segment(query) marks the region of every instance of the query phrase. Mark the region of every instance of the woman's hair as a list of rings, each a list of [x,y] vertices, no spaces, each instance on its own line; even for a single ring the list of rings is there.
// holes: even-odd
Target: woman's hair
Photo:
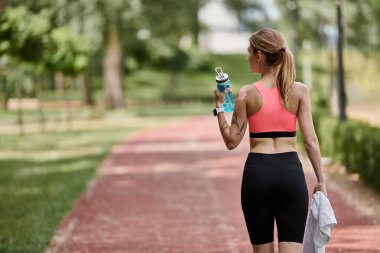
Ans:
[[[291,87],[295,80],[296,76],[295,68],[293,58],[291,51],[287,48],[285,40],[281,34],[277,31],[269,28],[265,28],[252,34],[249,39],[250,43],[250,47],[252,47],[252,51],[256,53],[256,52],[260,51],[265,54],[266,58],[266,62],[269,67],[281,65],[277,78],[277,85],[280,89],[281,93],[281,97],[285,105],[286,104],[290,93]]]

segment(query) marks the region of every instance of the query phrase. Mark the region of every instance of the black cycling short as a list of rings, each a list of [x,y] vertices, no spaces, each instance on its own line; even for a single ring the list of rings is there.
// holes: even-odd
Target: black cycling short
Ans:
[[[249,153],[244,168],[241,189],[241,202],[245,220],[251,243],[255,245],[263,244],[273,242],[274,226],[274,221],[276,221],[279,242],[294,242],[303,243],[303,238],[307,216],[309,199],[304,172],[300,160],[296,151],[272,154],[256,153]]]

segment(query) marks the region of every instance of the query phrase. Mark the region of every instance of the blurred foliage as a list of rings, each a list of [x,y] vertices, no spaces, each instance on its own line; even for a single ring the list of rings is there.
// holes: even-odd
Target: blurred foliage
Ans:
[[[187,53],[175,44],[165,44],[161,43],[159,44],[154,44],[153,66],[172,72],[177,72],[184,69],[186,66],[189,58]]]
[[[348,173],[358,173],[362,181],[380,192],[380,170],[378,166],[380,163],[380,156],[377,151],[380,149],[380,129],[363,122],[357,120],[349,119],[344,122],[340,122],[339,119],[331,115],[325,96],[322,98],[316,97],[314,88],[312,93],[313,97],[312,115],[314,127],[317,135],[322,156],[331,158],[336,162],[340,163],[347,168]],[[304,150],[304,146],[301,140],[301,134],[298,134],[298,143]]]
[[[196,47],[192,47],[188,49],[187,48],[188,60],[187,69],[191,71],[198,72],[196,71],[205,72],[212,71],[215,64],[215,62],[212,56],[208,53],[204,51],[200,50]]]
[[[49,21],[51,13],[47,10],[42,11],[36,14],[31,12],[24,6],[20,6],[13,8],[6,8],[5,11],[0,20],[0,38],[1,42],[0,47],[0,52],[2,55],[6,54],[15,56],[25,61],[40,61],[44,50],[49,41],[48,33],[51,28]]]
[[[302,41],[305,40],[313,41],[315,46],[325,46],[325,40],[324,27],[327,25],[334,25],[335,23],[336,15],[333,2],[331,1],[315,1],[299,0],[295,1],[283,0],[276,0],[278,8],[279,8],[282,14],[277,24],[280,30],[287,31],[294,34],[296,44],[298,48],[302,48]]]
[[[11,1],[0,18],[0,56],[1,90],[5,107],[7,99],[13,96],[19,96],[23,97],[36,96],[36,87],[39,83],[35,81],[43,75],[48,75],[55,72],[62,72],[67,75],[74,75],[84,71],[89,63],[91,55],[100,47],[101,40],[96,38],[96,32],[84,29],[88,32],[81,32],[80,27],[91,27],[79,22],[73,22],[73,18],[65,20],[63,13],[68,9],[73,9],[68,1],[51,2],[47,1]],[[86,21],[91,21],[93,25],[97,23],[90,18]],[[78,2],[72,2],[78,8]],[[88,4],[86,8],[91,8],[92,4]],[[71,14],[80,14],[73,10]]]
[[[333,117],[324,108],[317,108],[313,110],[313,118],[314,124],[318,137],[322,155],[331,157],[336,161],[338,161],[344,165],[349,173],[358,173],[360,177],[366,184],[370,185],[380,192],[380,170],[379,166],[380,162],[380,155],[378,151],[380,148],[380,130],[378,127],[374,127],[366,123],[350,119],[342,123],[337,118]]]
[[[328,33],[333,34],[336,27],[336,8],[335,1],[323,0],[318,1],[298,0],[276,0],[277,5],[282,14],[276,25],[282,30],[288,31],[288,33],[296,32],[295,38],[297,47],[302,48],[302,40],[308,40],[313,42],[315,47],[326,47],[326,43],[328,39]],[[344,35],[348,45],[356,48],[363,53],[369,55],[380,48],[380,1],[376,0],[365,0],[361,1],[351,0],[342,1],[342,5],[344,28]],[[295,23],[291,22],[293,18]]]
[[[64,26],[59,28],[54,29],[51,33],[51,39],[52,43],[50,48],[45,52],[45,56],[48,60],[47,61],[47,66],[52,68],[53,70],[62,72],[66,74],[73,74],[81,72],[86,68],[89,62],[89,58],[94,51],[94,49],[91,44],[88,40],[81,36],[76,36],[71,34],[68,27]]]
[[[152,0],[141,0],[142,10],[139,25],[140,28],[144,28],[149,30],[152,37],[161,39],[165,42],[171,44],[177,44],[185,37],[190,37],[192,44],[197,45],[198,34],[206,27],[198,21],[198,10],[211,1],[212,0],[190,0],[184,1],[162,0],[158,1]]]
[[[18,58],[20,61],[31,62],[37,65],[41,65],[53,71],[60,71],[66,73],[77,73],[83,71],[87,65],[90,57],[92,53],[99,48],[99,40],[96,44],[92,36],[88,37],[73,29],[74,25],[67,24],[59,26],[54,25],[60,21],[60,15],[55,16],[55,8],[44,8],[38,9],[42,2],[36,1],[33,9],[24,5],[6,8],[4,14],[0,20],[0,37],[1,41],[0,48],[0,54]],[[61,6],[54,6],[58,8]]]
[[[228,8],[234,12],[240,24],[242,30],[246,30],[255,31],[260,29],[264,27],[269,27],[273,26],[273,22],[271,21],[265,8],[262,1],[258,0],[224,0],[224,2]]]
[[[61,72],[67,75],[76,75],[85,71],[90,74],[102,71],[102,60],[106,46],[110,24],[116,24],[120,35],[122,50],[124,54],[123,66],[127,73],[148,67],[154,67],[174,73],[187,69],[192,70],[208,70],[210,66],[210,61],[208,56],[194,45],[201,27],[197,17],[198,9],[208,1],[197,0],[187,1],[172,1],[168,0],[164,3],[155,1],[135,0],[125,1],[121,0],[99,1],[70,0],[50,1],[37,0],[33,1],[21,1],[15,0],[8,5],[0,20],[0,34],[1,90],[5,98],[14,96],[15,84],[10,76],[22,73],[13,68],[12,62],[31,70],[23,73],[23,79],[28,80],[42,73],[49,75],[56,72]],[[36,68],[30,68],[29,63]]]
[[[343,6],[344,7],[346,24],[347,24],[346,28],[347,40],[348,44],[353,46],[366,55],[371,56],[375,51],[379,51],[380,47],[380,1],[376,0],[365,0],[363,1],[347,0]]]
[[[50,75],[58,70],[72,76],[84,72],[91,76],[91,85],[100,89],[95,76],[102,72],[102,62],[109,24],[112,22],[117,24],[122,45],[123,57],[123,68],[128,76],[134,72],[154,68],[169,72],[212,71],[212,65],[219,64],[217,56],[211,56],[196,46],[197,34],[205,27],[197,20],[197,11],[211,0],[172,1],[134,0],[87,1],[83,0],[13,0],[8,2],[6,10],[0,19],[0,55],[1,90],[12,95],[12,80],[6,76],[15,70],[14,77],[19,72],[13,67],[31,63],[31,66],[21,66],[29,71],[18,71],[28,79],[33,80],[36,75]],[[281,12],[278,20],[271,20],[267,8],[260,0],[223,0],[228,9],[235,13],[241,23],[241,28],[252,31],[267,26],[278,28],[285,32],[292,28],[296,28],[298,49],[302,47],[302,41],[306,39],[313,43],[313,49],[326,48],[326,29],[336,27],[336,10],[334,2],[326,0],[315,1],[301,0],[293,0],[297,8],[290,12],[289,0],[276,0],[275,3]],[[342,5],[345,23],[345,34],[348,45],[368,55],[375,56],[380,44],[379,27],[380,5],[378,0],[366,0],[362,1],[346,0]],[[235,62],[224,69],[229,71],[235,81],[240,82],[241,70],[240,58],[231,56],[230,60]],[[327,76],[325,72],[330,67],[324,62],[319,62],[317,66],[313,66],[313,73],[320,69],[322,75],[316,74],[317,78]],[[319,87],[320,93],[315,97],[322,97],[321,103],[326,103],[327,84]],[[346,75],[350,81],[359,79],[350,68]],[[291,25],[293,15],[297,21],[295,26]],[[302,71],[299,67],[298,77],[302,77]],[[149,85],[145,82],[138,87]],[[346,65],[347,69],[355,64]],[[316,53],[310,53],[313,58]],[[368,78],[367,74],[362,77]]]
[[[83,53],[93,53],[100,49],[108,28],[108,23],[115,21],[122,32],[123,50],[128,54],[128,58],[132,57],[140,64],[150,60],[148,44],[152,44],[151,40],[161,40],[165,43],[176,45],[180,44],[180,39],[189,35],[194,45],[194,23],[198,22],[196,13],[200,7],[208,1],[197,0],[185,1],[176,1],[166,0],[165,4],[161,1],[137,0],[124,1],[120,0],[104,1],[75,1],[71,0],[53,1],[19,1],[15,0],[7,7],[4,15],[1,20],[1,40],[0,49],[2,54],[6,53],[23,57],[22,60],[39,60],[43,62],[50,59],[41,59],[44,49],[53,44],[50,48],[59,50],[50,63],[52,64],[62,60],[63,64],[58,64],[58,68],[67,69],[69,59],[73,59],[73,70],[78,70],[86,61]],[[78,59],[72,55],[62,58],[63,52],[74,54],[70,51],[79,51]],[[141,31],[146,31],[146,36],[139,38]]]

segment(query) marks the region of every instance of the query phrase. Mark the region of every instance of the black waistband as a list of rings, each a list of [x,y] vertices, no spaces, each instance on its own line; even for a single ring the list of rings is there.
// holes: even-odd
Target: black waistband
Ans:
[[[254,133],[250,132],[250,137],[253,138],[270,138],[287,137],[295,137],[296,135],[296,131],[272,131],[270,132],[262,132]]]

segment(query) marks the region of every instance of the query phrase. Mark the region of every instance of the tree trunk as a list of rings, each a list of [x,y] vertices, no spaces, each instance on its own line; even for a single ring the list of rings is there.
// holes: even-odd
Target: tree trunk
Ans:
[[[293,1],[288,1],[288,7],[290,12],[291,24],[292,29],[291,30],[292,45],[291,45],[294,58],[295,62],[297,62],[298,50],[298,48],[301,44],[299,40],[298,32],[299,14],[299,8],[298,1],[296,0],[291,0]],[[296,65],[297,71],[296,73],[300,72]]]
[[[1,17],[7,5],[7,0],[0,0],[0,17]]]
[[[104,57],[103,64],[104,86],[104,100],[106,107],[111,108],[119,108],[124,107],[123,95],[122,88],[122,50],[117,28],[115,24],[110,24],[109,35],[105,58]]]
[[[45,122],[46,120],[43,107],[43,96],[44,87],[43,83],[44,79],[43,80],[42,76],[37,76],[35,80],[36,88],[36,97],[38,100],[38,116],[39,114],[38,120],[40,128],[40,131],[43,132],[45,131]]]
[[[6,93],[3,101],[3,108],[6,112],[8,109],[8,101],[10,98]]]
[[[174,92],[177,90],[177,76],[176,72],[172,72],[170,75],[170,89],[173,93]]]
[[[93,106],[94,104],[88,78],[87,74],[81,74],[79,77],[79,81],[82,88],[83,94],[84,104],[86,105]]]
[[[192,27],[194,39],[194,43],[198,48],[198,41],[199,37],[200,27],[198,16],[198,12],[200,7],[200,3],[199,0],[196,0],[194,5],[193,8],[194,13],[193,14],[193,22]]]
[[[341,1],[336,1],[337,13],[338,36],[338,55],[337,53],[338,61],[338,85],[339,107],[339,118],[341,122],[345,121],[347,117],[346,114],[346,96],[344,80],[344,76],[343,55],[343,27],[341,11]]]
[[[69,84],[68,85],[64,85],[63,88],[63,97],[65,104],[66,118],[65,116],[66,126],[66,130],[71,130],[72,128],[72,123],[71,106],[70,93],[72,81],[73,81],[72,78],[66,78],[64,77],[65,82]]]
[[[17,121],[19,128],[19,135],[24,135],[24,121],[23,117],[22,102],[22,97],[20,83],[17,83],[17,88],[16,86],[17,92],[17,99],[18,103],[17,110]]]
[[[67,126],[69,126],[69,112],[70,102],[69,102],[67,97],[65,84],[68,81],[65,75],[61,72],[58,72],[54,73],[54,80],[56,99],[57,104],[61,110],[61,106],[64,106],[63,110],[65,117],[61,119],[62,121],[66,123]]]
[[[57,72],[54,74],[54,78],[55,90],[57,92],[62,92],[64,88],[64,77],[63,73],[59,72]]]

